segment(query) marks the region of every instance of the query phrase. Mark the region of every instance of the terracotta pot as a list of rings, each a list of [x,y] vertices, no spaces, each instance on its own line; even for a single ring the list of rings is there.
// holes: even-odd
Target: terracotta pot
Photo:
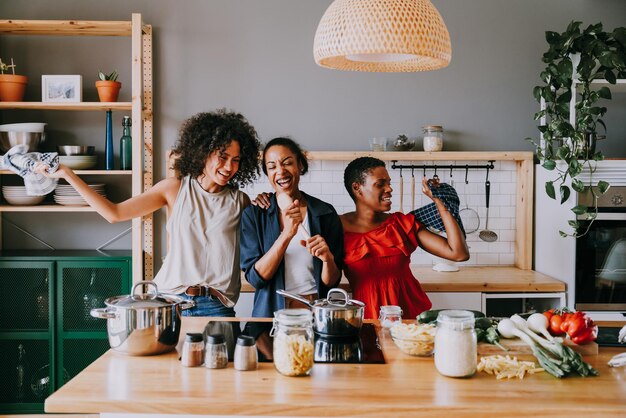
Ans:
[[[101,102],[116,102],[122,85],[122,83],[117,81],[103,80],[98,80],[95,84],[97,89],[99,98]]]
[[[23,100],[26,86],[28,79],[26,76],[9,74],[0,74],[0,101],[11,102],[19,102]]]

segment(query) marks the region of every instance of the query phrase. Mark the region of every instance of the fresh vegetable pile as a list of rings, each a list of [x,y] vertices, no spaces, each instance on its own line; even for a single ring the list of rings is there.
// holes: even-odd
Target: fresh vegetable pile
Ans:
[[[549,373],[558,378],[564,377],[572,373],[576,373],[582,377],[591,376],[595,376],[598,374],[596,370],[583,360],[581,355],[575,352],[569,347],[565,346],[559,341],[553,338],[552,340],[539,336],[535,331],[547,331],[548,322],[546,316],[539,314],[534,314],[529,317],[528,322],[518,315],[514,315],[509,319],[502,319],[498,324],[497,328],[499,333],[505,338],[511,338],[518,337],[531,347],[533,354],[537,359],[542,367]]]
[[[598,327],[594,324],[593,320],[584,313],[580,311],[572,312],[566,309],[553,309],[546,311],[543,315],[549,320],[549,329],[552,335],[560,335],[567,334],[573,342],[580,345],[587,344],[593,341],[597,338],[598,331]]]

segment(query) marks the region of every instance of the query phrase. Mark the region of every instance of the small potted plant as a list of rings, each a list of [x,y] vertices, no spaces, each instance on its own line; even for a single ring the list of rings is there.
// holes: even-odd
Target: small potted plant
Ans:
[[[0,101],[11,102],[21,102],[23,99],[28,78],[25,76],[15,74],[15,65],[11,57],[11,64],[7,66],[0,58]],[[10,70],[11,68],[11,74],[4,74]]]
[[[116,102],[122,85],[122,83],[117,81],[118,74],[116,69],[108,75],[100,71],[99,74],[99,80],[97,80],[95,84],[97,89],[99,98],[101,102]]]

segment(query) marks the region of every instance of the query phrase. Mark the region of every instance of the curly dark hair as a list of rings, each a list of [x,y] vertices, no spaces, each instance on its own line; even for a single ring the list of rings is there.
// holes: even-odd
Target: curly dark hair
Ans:
[[[256,131],[241,114],[223,109],[219,109],[213,112],[205,112],[199,113],[184,121],[180,130],[179,138],[172,152],[176,159],[173,167],[176,171],[179,179],[188,175],[194,178],[200,176],[203,172],[208,156],[215,151],[219,150],[223,151],[233,141],[238,141],[240,148],[240,162],[239,169],[229,183],[231,187],[239,188],[253,182],[259,174],[259,151],[261,147]]]
[[[374,168],[381,167],[385,167],[385,163],[379,159],[371,157],[359,157],[348,164],[344,171],[344,185],[353,201],[356,201],[352,187],[354,183],[364,185],[366,175],[370,174]]]
[[[273,146],[284,146],[288,148],[292,153],[296,155],[297,161],[302,167],[300,174],[303,175],[308,172],[308,161],[306,156],[300,145],[290,138],[286,137],[277,137],[269,141],[265,146],[263,150],[262,161],[261,167],[265,175],[267,175],[266,160],[266,154],[268,149]]]

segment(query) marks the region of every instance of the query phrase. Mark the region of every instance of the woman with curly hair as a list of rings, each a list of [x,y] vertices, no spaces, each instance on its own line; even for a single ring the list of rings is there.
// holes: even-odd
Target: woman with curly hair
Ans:
[[[162,292],[176,294],[196,302],[195,308],[183,311],[184,316],[236,316],[233,307],[239,297],[240,287],[239,250],[239,224],[243,210],[250,202],[248,196],[237,188],[254,180],[258,172],[258,158],[260,147],[256,131],[241,114],[222,109],[214,112],[196,114],[183,123],[178,141],[173,151],[177,176],[162,180],[145,192],[120,203],[113,203],[94,191],[68,167],[62,165],[53,173],[47,173],[47,166],[40,164],[35,170],[54,178],[63,178],[102,216],[111,223],[129,220],[149,214],[165,206],[168,214],[167,229],[170,237],[168,254],[154,281]]]

